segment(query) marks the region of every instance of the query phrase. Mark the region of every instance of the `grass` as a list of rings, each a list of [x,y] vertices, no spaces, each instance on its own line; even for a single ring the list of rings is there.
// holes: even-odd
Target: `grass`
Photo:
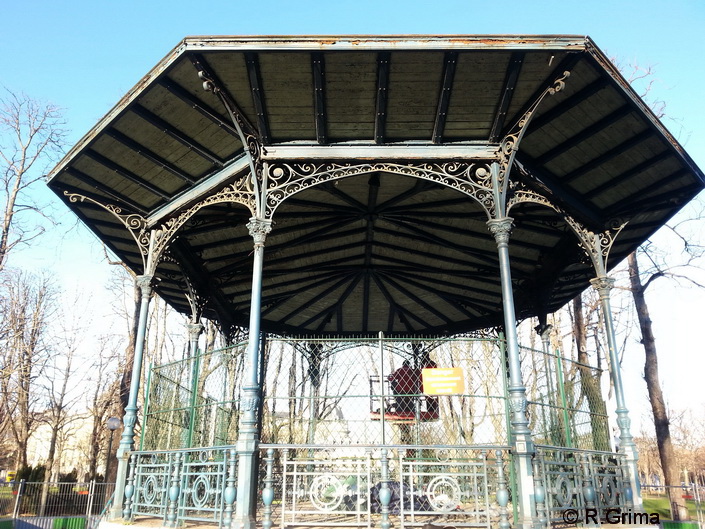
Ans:
[[[665,497],[648,497],[643,499],[644,510],[649,513],[654,513],[658,514],[661,520],[671,520],[669,499]],[[692,519],[697,519],[697,512],[695,502],[691,500],[686,500],[686,505]]]

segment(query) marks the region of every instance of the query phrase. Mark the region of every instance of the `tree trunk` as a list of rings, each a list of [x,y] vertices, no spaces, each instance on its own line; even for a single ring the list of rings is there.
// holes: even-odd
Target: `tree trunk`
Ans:
[[[668,414],[660,384],[658,369],[658,361],[655,340],[652,330],[652,323],[645,298],[645,286],[641,280],[636,253],[632,252],[628,257],[628,261],[631,289],[634,300],[642,336],[642,342],[645,352],[645,365],[644,374],[652,410],[658,449],[666,487],[680,487],[679,473],[671,438]],[[687,520],[689,517],[681,489],[669,488],[672,515],[675,520]]]
[[[606,420],[607,414],[606,405],[602,395],[599,378],[593,376],[592,370],[589,366],[589,356],[587,352],[587,334],[583,314],[583,305],[581,295],[573,299],[573,334],[575,338],[578,354],[577,358],[581,384],[581,392],[587,399],[591,425],[594,449],[606,451],[610,449],[609,440],[609,428]]]

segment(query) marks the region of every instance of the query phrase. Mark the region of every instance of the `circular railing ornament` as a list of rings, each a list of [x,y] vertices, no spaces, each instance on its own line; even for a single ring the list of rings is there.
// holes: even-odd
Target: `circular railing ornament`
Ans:
[[[461,503],[461,492],[460,487],[456,479],[450,476],[442,475],[434,478],[429,482],[426,488],[426,495],[433,509],[439,512],[449,512],[458,508]]]
[[[318,510],[328,512],[335,510],[341,503],[343,499],[343,486],[339,479],[331,474],[323,474],[314,478],[309,489],[309,498],[311,502]]]

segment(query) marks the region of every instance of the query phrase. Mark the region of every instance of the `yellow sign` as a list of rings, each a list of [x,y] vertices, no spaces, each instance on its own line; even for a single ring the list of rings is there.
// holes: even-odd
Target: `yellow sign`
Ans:
[[[423,393],[427,395],[445,395],[460,394],[464,393],[464,376],[462,368],[458,367],[454,368],[423,368],[422,373]]]

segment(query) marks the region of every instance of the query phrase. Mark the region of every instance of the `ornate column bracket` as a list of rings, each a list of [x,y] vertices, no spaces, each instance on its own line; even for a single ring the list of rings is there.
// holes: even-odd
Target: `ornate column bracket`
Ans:
[[[494,177],[495,207],[493,218],[505,217],[508,212],[506,208],[507,194],[509,187],[509,175],[520,144],[537,109],[545,97],[559,93],[565,86],[565,81],[570,75],[570,71],[565,71],[552,82],[534,101],[523,114],[508,130],[501,142],[497,151],[498,171]]]
[[[198,328],[197,335],[201,333],[203,329],[203,326],[200,322],[207,300],[208,299],[200,295],[190,278],[184,273],[183,276],[187,291],[185,295],[189,303],[191,310],[191,316],[189,326],[189,336],[192,333],[191,326],[197,326]]]
[[[142,259],[144,273],[153,275],[159,262],[167,260],[166,253],[170,245],[175,239],[179,230],[201,209],[214,204],[231,202],[245,205],[253,215],[256,209],[255,193],[249,179],[242,178],[201,201],[158,226],[149,227],[146,219],[137,213],[125,213],[121,207],[111,204],[104,204],[92,198],[75,193],[63,192],[69,201],[74,203],[88,201],[102,208],[118,219],[129,232],[136,244]]]
[[[64,191],[64,196],[66,196],[71,203],[85,202],[89,202],[98,206],[108,212],[117,219],[126,228],[137,245],[142,261],[144,273],[148,273],[147,266],[147,261],[149,253],[150,241],[150,235],[147,229],[147,222],[145,218],[139,214],[135,213],[124,212],[121,207],[111,204],[106,204],[89,197],[80,194]]]
[[[248,157],[251,175],[251,182],[256,199],[255,215],[262,217],[264,213],[264,205],[266,200],[267,190],[266,177],[262,160],[263,144],[260,132],[249,122],[244,113],[235,102],[214,73],[209,70],[204,61],[197,58],[192,58],[193,63],[203,84],[203,89],[212,93],[218,98],[233,122]]]

